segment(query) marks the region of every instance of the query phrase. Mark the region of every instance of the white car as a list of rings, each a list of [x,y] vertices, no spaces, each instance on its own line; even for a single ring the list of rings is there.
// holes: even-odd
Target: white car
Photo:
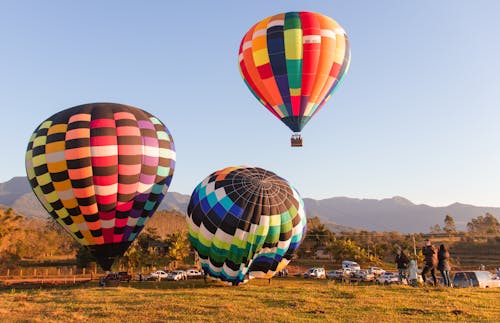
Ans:
[[[398,273],[390,272],[386,272],[380,276],[376,279],[376,282],[380,284],[386,284],[399,283],[400,281],[399,275]]]
[[[169,273],[163,270],[158,270],[156,271],[151,273],[149,277],[149,278],[154,279],[166,279]]]
[[[353,277],[358,280],[365,281],[372,281],[376,278],[375,277],[374,273],[370,272],[367,270],[360,270],[355,272],[354,271]]]
[[[368,270],[368,272],[372,273],[377,276],[379,276],[385,273],[386,271],[384,269],[377,267],[369,267]]]
[[[456,272],[453,278],[453,286],[458,288],[462,287],[470,287],[491,288],[500,287],[500,279],[497,278],[488,271],[464,271],[460,272]]]
[[[203,276],[202,272],[196,269],[187,269],[186,272],[187,278],[199,278],[203,277]]]
[[[337,270],[331,271],[326,274],[326,277],[329,279],[350,279],[353,273],[353,271],[349,269],[339,269]]]
[[[351,269],[353,271],[361,270],[361,268],[359,264],[353,261],[350,261],[346,260],[342,262],[342,269]]]
[[[316,278],[320,279],[322,278],[326,278],[326,273],[324,268],[311,268],[309,269],[304,274],[304,278]]]
[[[183,280],[187,279],[187,275],[185,271],[181,270],[171,271],[167,276],[167,280],[172,280],[174,281]]]

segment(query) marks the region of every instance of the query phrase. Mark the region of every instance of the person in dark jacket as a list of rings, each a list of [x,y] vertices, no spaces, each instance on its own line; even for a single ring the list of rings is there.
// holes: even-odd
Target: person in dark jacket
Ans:
[[[407,273],[409,261],[409,259],[404,252],[399,246],[396,252],[395,262],[397,266],[401,283],[407,283]]]
[[[432,245],[431,241],[427,239],[423,248],[422,247],[422,252],[425,258],[424,263],[424,267],[422,271],[422,277],[424,284],[426,281],[426,274],[430,271],[435,287],[437,284],[437,280],[435,275],[435,271],[438,263],[438,257],[437,253],[438,251],[436,247]]]
[[[444,284],[444,286],[449,287],[451,286],[450,278],[449,274],[451,269],[449,259],[450,257],[449,252],[447,248],[444,244],[441,244],[439,248],[438,255],[438,265],[437,267],[440,271],[443,278]]]

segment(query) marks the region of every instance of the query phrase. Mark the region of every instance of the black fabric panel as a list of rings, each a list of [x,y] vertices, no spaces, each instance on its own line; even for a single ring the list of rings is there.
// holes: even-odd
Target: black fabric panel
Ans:
[[[111,165],[113,166],[97,167],[92,167],[93,175],[94,176],[108,176],[118,174],[118,165]]]
[[[86,147],[90,147],[90,138],[79,138],[77,139],[73,139],[67,140],[65,144],[67,150],[72,149]]]
[[[85,188],[93,185],[93,180],[92,176],[87,178],[75,180],[71,180],[72,187],[75,189],[76,188]]]

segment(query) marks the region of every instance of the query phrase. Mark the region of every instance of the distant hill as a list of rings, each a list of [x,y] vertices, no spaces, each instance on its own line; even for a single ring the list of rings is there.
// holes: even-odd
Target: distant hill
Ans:
[[[330,221],[344,225],[378,231],[423,232],[428,232],[430,227],[436,224],[443,225],[444,217],[448,214],[454,218],[458,230],[465,230],[467,222],[472,218],[489,212],[497,217],[500,213],[500,208],[492,207],[480,207],[458,203],[443,207],[433,207],[423,204],[417,205],[402,197],[396,197],[379,200],[373,199],[362,199],[343,197],[336,197],[322,200],[304,199],[308,217],[316,216],[326,222]]]
[[[423,204],[417,205],[402,197],[397,196],[390,198],[378,200],[374,199],[363,199],[343,197],[336,197],[319,200],[304,198],[308,218],[319,217],[327,227],[335,232],[361,229],[373,231],[428,232],[430,227],[436,224],[442,225],[445,216],[449,214],[454,218],[458,229],[465,230],[467,222],[472,218],[489,212],[499,218],[500,208],[492,207],[481,207],[457,203],[442,207],[433,207]],[[35,217],[46,218],[47,214],[35,197],[25,177],[15,177],[4,183],[0,183],[0,204],[13,208],[18,212],[28,217]],[[158,210],[175,210],[185,214],[189,201],[189,195],[169,191],[161,204]]]

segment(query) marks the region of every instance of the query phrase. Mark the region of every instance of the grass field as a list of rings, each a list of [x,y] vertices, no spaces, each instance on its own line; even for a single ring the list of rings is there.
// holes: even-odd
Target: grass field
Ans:
[[[500,289],[451,289],[422,287],[362,285],[345,285],[324,280],[307,280],[296,278],[272,279],[270,286],[266,280],[252,280],[248,284],[235,287],[228,287],[212,282],[206,284],[201,280],[180,282],[136,282],[126,283],[116,288],[102,288],[93,283],[87,286],[71,287],[57,287],[49,289],[0,289],[0,321],[34,321],[43,322],[54,321],[67,322],[71,321],[104,322],[165,322],[174,321],[197,322],[275,322],[310,321],[348,322],[357,321],[369,322],[436,321],[495,322],[500,316]]]

